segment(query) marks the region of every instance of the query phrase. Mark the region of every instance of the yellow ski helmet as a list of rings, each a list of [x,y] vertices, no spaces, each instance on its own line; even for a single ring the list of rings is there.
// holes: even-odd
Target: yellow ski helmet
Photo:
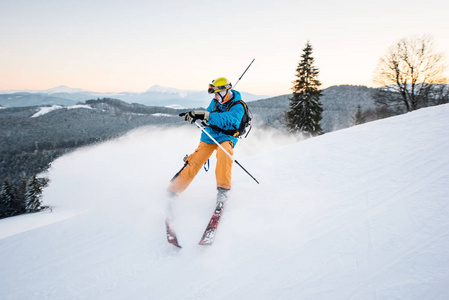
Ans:
[[[219,92],[222,90],[226,90],[231,89],[232,85],[230,81],[224,77],[220,77],[214,80],[213,80],[211,84],[209,84],[208,93],[210,94]]]

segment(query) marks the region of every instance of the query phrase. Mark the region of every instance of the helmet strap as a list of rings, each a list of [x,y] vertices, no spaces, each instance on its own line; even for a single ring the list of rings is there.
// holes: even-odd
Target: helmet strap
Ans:
[[[219,98],[221,98],[217,101],[221,104],[228,102],[233,96],[233,94],[231,90],[229,88],[227,91],[226,89],[226,94],[224,96],[220,96],[222,95],[218,93],[219,94]]]

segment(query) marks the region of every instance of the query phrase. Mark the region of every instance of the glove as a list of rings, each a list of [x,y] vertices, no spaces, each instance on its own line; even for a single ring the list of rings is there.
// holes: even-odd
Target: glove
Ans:
[[[179,114],[179,116],[184,117],[185,121],[187,121],[191,123],[191,124],[195,122],[196,120],[200,120],[206,123],[209,119],[209,112],[207,111],[199,110],[197,111],[192,111],[184,113]]]

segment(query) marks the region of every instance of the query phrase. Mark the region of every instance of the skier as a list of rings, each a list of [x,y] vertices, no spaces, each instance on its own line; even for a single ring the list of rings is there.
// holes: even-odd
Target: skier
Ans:
[[[232,157],[234,148],[238,139],[232,135],[224,131],[238,129],[245,111],[243,105],[232,105],[232,103],[241,100],[241,94],[237,91],[232,89],[232,83],[224,77],[220,77],[213,81],[209,84],[208,93],[215,95],[206,111],[201,110],[190,111],[179,115],[192,124],[197,120],[199,120],[206,125],[205,129]],[[217,209],[222,207],[227,199],[227,194],[231,187],[231,172],[233,160],[219,148],[209,136],[203,132],[200,139],[200,143],[194,153],[186,157],[184,166],[173,178],[168,188],[169,194],[171,198],[175,197],[186,189],[204,164],[216,149],[217,162],[215,171],[217,188]]]

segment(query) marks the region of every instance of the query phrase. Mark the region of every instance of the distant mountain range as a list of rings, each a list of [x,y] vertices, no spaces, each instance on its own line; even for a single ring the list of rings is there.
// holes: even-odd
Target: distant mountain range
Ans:
[[[24,107],[57,105],[64,106],[71,106],[86,103],[86,101],[106,98],[117,99],[129,103],[142,104],[148,106],[174,108],[189,108],[206,107],[211,99],[210,95],[203,91],[188,91],[158,86],[154,86],[144,93],[96,93],[78,89],[74,89],[64,86],[42,91],[8,91],[8,93],[0,94],[0,105],[7,107]],[[376,89],[363,86],[341,85],[324,89],[321,101],[324,109],[321,123],[325,133],[349,127],[352,117],[359,106],[364,110],[376,108],[373,97]],[[290,94],[273,97],[260,96],[243,93],[245,101],[250,102],[248,105],[258,121],[273,127],[281,128],[285,126],[284,114],[288,109]]]
[[[46,90],[18,90],[0,91],[0,105],[6,107],[18,107],[48,105],[72,105],[89,100],[104,98],[109,98],[118,99],[130,103],[134,103],[143,104],[149,106],[155,106],[179,108],[194,108],[207,106],[212,98],[206,91],[180,90],[174,88],[164,87],[156,85],[142,93],[128,92],[112,93],[102,93],[89,91],[77,88],[71,88],[63,85]],[[259,100],[269,97],[264,95],[258,95],[242,92],[243,98],[247,101]]]

